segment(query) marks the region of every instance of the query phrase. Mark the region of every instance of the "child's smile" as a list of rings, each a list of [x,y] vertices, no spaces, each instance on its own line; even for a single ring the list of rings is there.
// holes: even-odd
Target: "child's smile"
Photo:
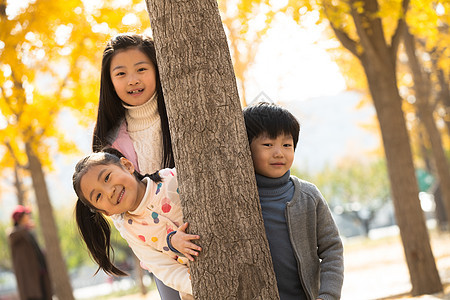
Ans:
[[[117,202],[118,205],[121,201],[125,192],[125,188],[123,188],[119,195]]]
[[[154,65],[144,52],[136,48],[132,48],[118,52],[111,60],[110,73],[111,79],[115,90],[120,99],[127,104],[135,106],[144,104],[153,96],[156,90],[156,71]]]
[[[113,164],[107,165],[96,165],[91,167],[82,178],[80,184],[83,195],[92,205],[103,212],[108,215],[119,214],[136,209],[140,203],[145,192],[145,184],[137,179],[133,174],[134,168],[131,162],[125,159],[120,159],[124,167]]]

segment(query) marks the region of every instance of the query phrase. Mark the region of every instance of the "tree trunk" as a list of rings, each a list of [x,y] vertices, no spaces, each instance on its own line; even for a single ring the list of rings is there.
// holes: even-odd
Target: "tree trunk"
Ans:
[[[442,197],[444,204],[446,215],[450,217],[450,168],[446,158],[440,133],[437,127],[433,114],[433,110],[430,104],[431,90],[431,82],[421,65],[416,55],[415,38],[406,30],[404,41],[405,49],[408,57],[408,61],[413,78],[416,101],[415,105],[417,109],[419,118],[422,122],[426,130],[431,146],[434,162],[434,169],[441,188]]]
[[[253,169],[231,60],[216,1],[212,0],[183,1],[161,0],[146,0],[155,41],[159,68],[167,109],[174,148],[175,160],[179,176],[180,192],[185,220],[190,222],[190,231],[201,235],[200,244],[203,250],[195,262],[190,264],[193,286],[193,295],[197,299],[278,299],[278,293],[260,208]]]
[[[440,189],[440,183],[435,181],[432,186],[428,190],[428,192],[433,194],[434,198],[435,205],[435,209],[434,214],[437,221],[437,227],[439,231],[445,231],[447,226],[447,221],[444,204],[443,205],[442,195]],[[426,171],[431,174],[435,174],[435,170],[432,164],[430,156],[429,151],[425,145],[425,140],[422,128],[424,126],[419,126],[418,130],[419,132],[419,145],[421,156],[424,162]]]
[[[134,269],[136,273],[136,279],[138,282],[139,287],[141,295],[146,295],[147,293],[147,289],[144,283],[144,279],[143,281],[144,275],[144,270],[140,265],[140,261],[134,253],[133,252],[134,265]]]
[[[437,72],[438,76],[439,84],[441,88],[440,96],[440,100],[444,106],[445,110],[445,113],[444,120],[446,124],[447,128],[447,133],[450,137],[450,94],[449,83],[448,79],[445,78],[445,75],[442,69],[438,69]]]
[[[362,62],[366,74],[381,130],[383,143],[386,156],[396,218],[398,224],[410,275],[413,295],[429,294],[442,291],[442,286],[430,244],[428,232],[418,196],[419,192],[406,125],[401,105],[402,101],[397,88],[395,76],[395,71],[389,63],[375,66],[370,63],[373,59],[366,57]]]
[[[67,268],[61,252],[59,239],[57,229],[53,215],[52,209],[41,163],[38,157],[36,156],[29,143],[26,143],[26,153],[29,164],[29,169],[31,174],[33,186],[38,207],[40,220],[41,229],[44,237],[46,252],[47,263],[49,268],[50,276],[55,295],[61,300],[74,300],[72,289],[68,275]]]
[[[15,162],[14,169],[14,184],[16,191],[18,202],[19,205],[27,205],[26,201],[25,200],[25,192],[22,180],[19,174],[19,170],[20,168],[17,162]]]
[[[396,76],[396,62],[398,46],[405,27],[404,19],[398,20],[397,28],[390,39],[391,45],[387,44],[381,20],[378,16],[379,8],[377,0],[365,0],[357,4],[357,0],[350,0],[351,16],[354,22],[359,41],[355,41],[345,32],[331,22],[332,28],[343,45],[359,59],[364,69],[380,126],[389,174],[397,224],[398,224],[411,280],[413,295],[429,294],[442,291],[442,286],[430,244],[428,233],[418,196],[419,191],[414,168],[408,133],[402,109],[402,100],[398,92]],[[402,0],[402,8],[405,13],[410,0]],[[331,8],[325,7],[325,11]]]

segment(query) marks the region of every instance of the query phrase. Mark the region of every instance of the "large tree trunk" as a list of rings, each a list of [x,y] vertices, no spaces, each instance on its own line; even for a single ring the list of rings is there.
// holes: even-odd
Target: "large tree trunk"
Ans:
[[[450,216],[450,168],[446,158],[440,133],[436,125],[435,118],[434,120],[432,105],[430,104],[431,90],[431,84],[430,80],[422,67],[416,54],[415,39],[408,31],[406,31],[404,41],[405,49],[408,57],[408,61],[413,78],[416,101],[415,105],[417,109],[417,114],[425,127],[431,146],[434,162],[434,169],[440,184],[442,196],[447,217]]]
[[[62,255],[57,229],[54,218],[47,188],[41,162],[32,149],[29,143],[26,143],[26,154],[28,159],[31,176],[39,212],[41,229],[44,237],[47,262],[49,268],[52,285],[56,296],[61,300],[74,300],[72,289],[69,278],[66,265]]]
[[[190,222],[190,231],[201,235],[200,245],[204,249],[195,262],[190,264],[193,281],[193,291],[195,299],[278,299],[278,293],[260,208],[253,169],[232,65],[225,35],[220,18],[216,0],[179,1],[167,0],[146,0],[157,51],[159,68],[169,119],[185,220]]]
[[[336,25],[331,22],[332,27],[341,43],[359,59],[364,69],[380,126],[387,163],[397,223],[399,227],[411,280],[413,295],[429,294],[442,291],[442,286],[430,244],[424,217],[418,197],[419,191],[414,168],[407,129],[402,109],[402,100],[398,92],[396,76],[396,59],[399,42],[405,27],[404,20],[399,20],[397,29],[390,40],[390,46],[386,42],[381,19],[377,17],[379,9],[377,0],[364,0],[361,7],[356,4],[357,0],[350,0],[351,14],[354,22],[359,41],[352,40],[350,36]],[[406,12],[409,1],[403,0],[402,9]],[[326,10],[331,8],[325,6]]]
[[[442,291],[442,287],[431,248],[427,228],[418,197],[419,192],[406,125],[401,105],[401,99],[397,89],[394,70],[378,65],[377,71],[371,63],[363,62],[380,126],[387,162],[395,210],[396,220],[399,227],[410,275],[413,295],[428,294]]]

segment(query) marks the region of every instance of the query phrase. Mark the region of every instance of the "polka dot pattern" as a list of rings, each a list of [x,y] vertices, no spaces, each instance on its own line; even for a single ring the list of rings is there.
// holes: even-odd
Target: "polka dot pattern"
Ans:
[[[154,212],[152,212],[152,216],[151,214],[153,220],[155,224],[158,224],[159,222],[158,213]]]
[[[122,221],[126,231],[130,234],[135,237],[135,242],[130,244],[133,249],[133,244],[137,244],[142,243],[147,246],[158,250],[180,263],[185,264],[189,262],[183,257],[179,257],[167,246],[167,234],[176,230],[183,222],[183,218],[179,196],[178,184],[176,178],[176,170],[165,169],[159,172],[163,181],[155,184],[149,181],[151,185],[145,194],[142,205],[131,214],[126,214]],[[140,248],[144,252],[144,248]]]
[[[155,195],[156,193],[156,195],[160,192],[162,185],[161,181],[160,183],[158,183],[157,187]]]
[[[172,207],[170,204],[170,199],[166,197],[164,198],[163,198],[161,202],[162,206],[161,208],[164,213],[169,213]]]

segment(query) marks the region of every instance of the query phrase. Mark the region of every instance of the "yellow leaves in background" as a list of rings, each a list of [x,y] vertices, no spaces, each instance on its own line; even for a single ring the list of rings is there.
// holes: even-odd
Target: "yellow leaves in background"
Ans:
[[[418,38],[425,47],[428,52],[432,54],[432,59],[436,60],[439,67],[446,72],[448,77],[450,70],[450,33],[449,29],[450,21],[450,1],[412,0],[408,14],[406,19],[411,33]]]
[[[58,127],[58,116],[66,109],[84,126],[92,125],[97,109],[101,55],[105,44],[111,35],[121,32],[149,32],[149,22],[144,0],[90,1],[75,0],[55,1],[36,0],[32,2],[22,0],[6,2],[8,15],[0,15],[0,143],[5,143],[6,137],[17,139],[17,145],[31,139],[38,144],[46,144],[49,138],[56,141],[54,151],[70,152],[76,147],[69,142],[71,136],[62,134]],[[316,22],[329,22],[347,34],[349,38],[355,41],[357,51],[362,52],[351,12],[352,8],[359,13],[364,13],[364,1],[323,0],[319,1],[298,0],[219,0],[218,4],[229,40],[232,57],[241,95],[245,102],[245,86],[247,71],[253,63],[257,49],[278,13],[288,15],[301,26],[304,17],[313,11],[320,16]],[[434,51],[430,59],[435,59],[442,70],[450,71],[450,35],[447,30],[450,20],[450,1],[412,0],[406,18],[412,33],[424,42],[426,49]],[[339,66],[350,88],[367,92],[367,84],[361,66],[350,53],[339,46],[328,50]],[[380,17],[387,37],[391,36],[401,14],[401,0],[379,0],[379,9],[377,13],[366,18],[366,22]],[[38,153],[44,158],[51,157],[47,150]],[[30,4],[12,7],[13,2]],[[330,30],[328,39],[335,38]],[[18,154],[22,147],[17,146]]]
[[[37,0],[33,1],[23,0],[5,2],[6,10],[0,12],[0,145],[11,147],[14,152],[13,156],[6,156],[0,166],[12,166],[11,159],[20,160],[20,164],[25,164],[23,152],[25,143],[30,143],[44,166],[50,169],[54,153],[75,154],[77,149],[70,132],[61,131],[61,115],[68,114],[76,116],[82,125],[89,126],[94,122],[97,109],[101,60],[102,52],[107,40],[116,33],[129,31],[142,32],[148,28],[149,23],[144,1],[133,0],[123,1],[89,1],[75,0],[55,1]]]

